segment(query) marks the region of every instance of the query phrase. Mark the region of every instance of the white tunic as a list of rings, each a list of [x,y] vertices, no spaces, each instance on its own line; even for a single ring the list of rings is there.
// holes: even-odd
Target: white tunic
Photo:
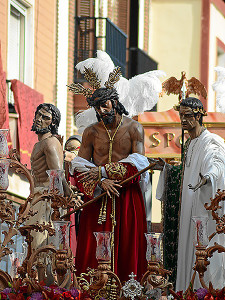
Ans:
[[[192,220],[192,216],[209,216],[208,229],[208,235],[215,232],[216,224],[212,219],[211,213],[204,208],[204,203],[210,203],[210,198],[215,196],[217,189],[225,189],[225,145],[223,139],[216,135],[211,133],[206,129],[200,136],[192,140],[191,141],[187,153],[183,180],[179,232],[177,269],[176,290],[187,290],[193,273],[192,267],[193,268],[195,261],[195,248],[193,244],[194,234],[194,224]],[[225,284],[225,265],[224,254],[215,253],[211,259],[204,278],[206,282],[211,281],[214,285],[215,288],[222,288]],[[199,173],[210,178],[210,182],[200,188],[195,192],[188,187],[188,183],[194,186],[199,182],[200,178]],[[224,234],[214,236],[209,245],[213,245],[215,241],[225,246],[224,241],[225,241]],[[197,276],[196,276],[194,288],[200,288],[201,286]],[[158,188],[162,187],[162,183],[161,181]],[[162,173],[161,179],[162,181],[164,177]]]

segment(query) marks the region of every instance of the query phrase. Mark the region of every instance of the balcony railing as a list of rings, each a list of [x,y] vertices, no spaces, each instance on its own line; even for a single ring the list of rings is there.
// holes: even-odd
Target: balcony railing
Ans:
[[[113,61],[116,66],[120,66],[124,77],[126,73],[126,43],[127,35],[122,31],[114,24],[107,18],[83,17],[76,17],[75,40],[74,65],[81,61],[90,57],[95,57],[97,50],[104,50],[109,54]],[[77,72],[74,67],[74,81],[81,79],[80,75]]]

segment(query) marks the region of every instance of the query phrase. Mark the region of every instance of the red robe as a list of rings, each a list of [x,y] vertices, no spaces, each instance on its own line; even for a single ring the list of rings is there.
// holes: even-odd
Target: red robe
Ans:
[[[114,238],[115,236],[115,272],[119,277],[121,281],[126,281],[130,279],[129,276],[133,271],[137,275],[137,279],[140,279],[147,269],[146,254],[146,242],[144,234],[147,230],[145,210],[142,194],[137,178],[119,190],[120,195],[116,200],[116,222]],[[78,275],[86,271],[88,267],[97,268],[96,251],[96,241],[93,232],[108,231],[112,231],[112,221],[110,217],[112,209],[112,201],[108,197],[106,222],[98,225],[98,219],[102,201],[100,200],[84,208],[81,214],[80,221],[76,259],[76,267]],[[113,179],[123,180],[137,173],[137,168],[128,163],[113,163],[104,165],[108,178]],[[85,195],[85,202],[92,198],[97,182],[91,183],[88,188],[77,180],[78,173],[74,173],[74,178],[77,186]]]

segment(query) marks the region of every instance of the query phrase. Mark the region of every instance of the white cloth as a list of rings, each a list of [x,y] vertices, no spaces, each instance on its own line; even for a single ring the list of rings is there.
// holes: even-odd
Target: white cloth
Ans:
[[[89,170],[90,169],[86,167],[96,167],[96,165],[89,161],[81,157],[78,156],[76,157],[71,161],[69,171],[72,176],[73,176],[74,170],[76,170],[78,172],[84,172]]]
[[[183,180],[179,230],[178,250],[177,271],[176,290],[187,290],[193,273],[192,269],[196,260],[195,253],[195,248],[193,244],[194,234],[194,224],[191,218],[194,216],[209,216],[208,229],[208,235],[216,231],[216,223],[212,219],[211,213],[204,208],[204,203],[210,203],[210,198],[215,196],[217,189],[225,189],[225,145],[223,139],[216,135],[211,133],[206,129],[200,136],[192,140],[188,149]],[[210,264],[207,268],[204,279],[208,283],[209,279],[213,283],[215,288],[222,288],[225,284],[225,255],[216,252],[210,260]],[[200,188],[195,192],[188,187],[188,183],[194,186],[200,181],[199,173],[210,178],[210,182]],[[225,240],[224,234],[214,236],[209,245],[210,246],[217,242],[224,246]],[[163,195],[163,182],[165,179],[165,175],[161,173],[160,181],[157,193],[158,198]],[[196,276],[194,288],[200,288],[201,286],[197,276]],[[224,209],[220,213],[224,213]]]
[[[149,165],[148,161],[146,157],[140,154],[136,153],[131,153],[128,157],[121,160],[119,162],[125,163],[129,163],[137,168],[138,172],[145,168]],[[86,166],[92,167],[96,167],[96,165],[91,162],[90,162],[85,159],[78,156],[71,161],[70,168],[69,170],[71,175],[73,175],[75,168],[77,172],[83,172],[89,170]],[[147,186],[149,183],[149,174],[148,172],[144,172],[141,176],[139,183],[141,188],[142,192],[145,192],[147,190]]]

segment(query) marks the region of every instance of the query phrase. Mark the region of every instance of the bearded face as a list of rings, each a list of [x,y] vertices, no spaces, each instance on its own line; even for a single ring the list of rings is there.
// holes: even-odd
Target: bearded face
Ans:
[[[116,114],[111,100],[106,100],[105,102],[100,104],[96,106],[95,107],[96,112],[98,120],[100,121],[101,120],[103,121],[105,125],[112,124],[115,119]]]
[[[101,114],[101,119],[102,119],[105,125],[112,124],[115,118],[115,111],[112,107],[111,111],[107,112],[105,112],[102,116]]]
[[[34,120],[31,130],[32,131],[33,131],[37,134],[44,134],[50,132],[51,130],[50,126],[47,128],[40,129],[36,127],[35,122]]]
[[[40,110],[36,112],[35,116],[31,130],[31,131],[35,131],[36,134],[44,134],[50,132],[51,132],[52,116],[50,112],[48,112],[43,108],[40,109]]]

